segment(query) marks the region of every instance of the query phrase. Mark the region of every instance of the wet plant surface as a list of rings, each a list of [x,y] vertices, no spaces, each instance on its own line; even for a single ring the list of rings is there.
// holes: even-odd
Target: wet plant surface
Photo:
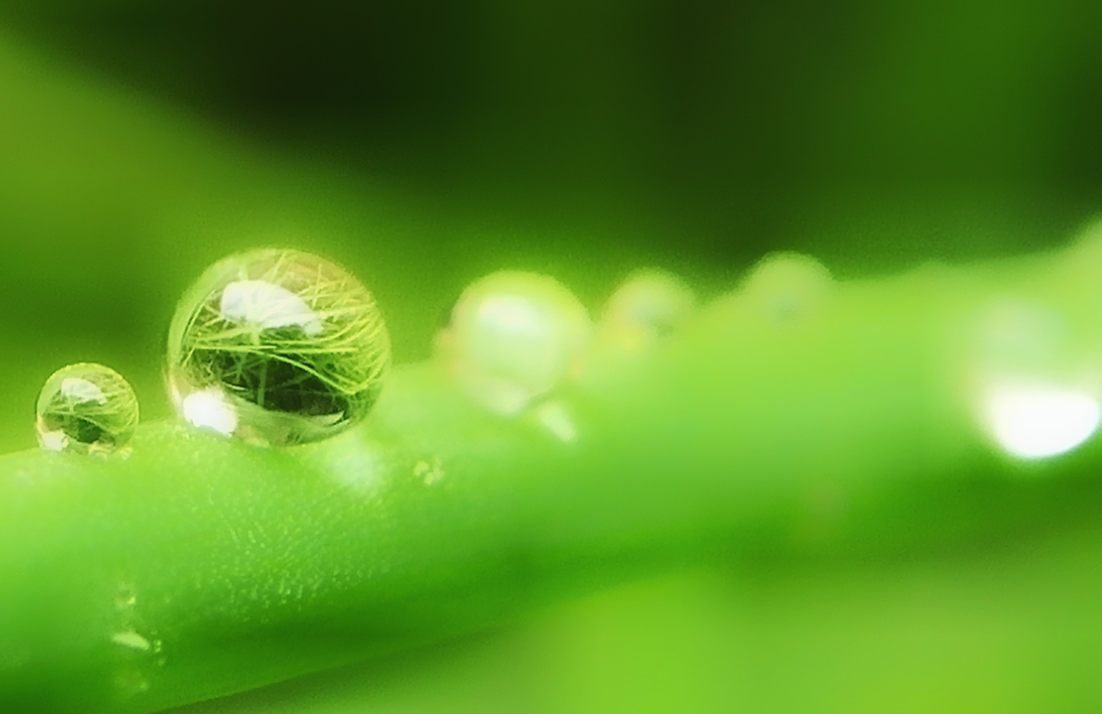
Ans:
[[[1097,167],[1097,13],[1063,4],[1030,7],[902,6],[598,4],[507,11],[483,3],[337,6],[331,0],[297,11],[204,5],[12,0],[0,7],[0,241],[0,374],[0,711],[339,714],[358,712],[1073,712],[1102,710],[1096,667],[1102,627],[1099,605],[1100,320]],[[130,434],[129,392],[49,379],[59,366],[105,364],[132,386],[144,422]],[[504,270],[555,288],[474,290]]]

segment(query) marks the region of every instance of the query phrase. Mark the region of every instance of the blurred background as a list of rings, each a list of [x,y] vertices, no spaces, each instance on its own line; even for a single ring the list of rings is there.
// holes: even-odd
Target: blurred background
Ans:
[[[55,368],[85,359],[111,364],[133,380],[148,419],[169,414],[160,378],[161,345],[176,299],[206,265],[231,251],[260,244],[288,245],[328,254],[364,277],[386,310],[399,363],[428,357],[434,330],[465,283],[506,266],[559,276],[594,309],[630,269],[655,264],[684,274],[706,295],[719,293],[768,250],[791,249],[814,254],[842,279],[900,271],[933,260],[954,263],[1058,248],[1102,205],[1102,11],[1090,0],[952,2],[627,0],[515,3],[498,0],[325,0],[261,3],[248,0],[4,0],[0,10],[0,348],[0,451],[33,447],[31,412],[40,385]],[[1102,622],[1080,620],[1097,588],[1081,567],[1052,586],[1046,572],[1083,559],[1080,537],[1047,545],[999,544],[1002,550],[869,566],[797,564],[689,574],[599,595],[507,632],[441,647],[389,663],[190,711],[932,711],[1099,711],[1102,693],[1085,686]]]

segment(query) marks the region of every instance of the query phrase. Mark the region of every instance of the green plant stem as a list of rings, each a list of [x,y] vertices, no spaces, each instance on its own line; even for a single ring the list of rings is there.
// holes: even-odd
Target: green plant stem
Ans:
[[[961,331],[1005,292],[1046,305],[1080,332],[1098,327],[1076,286],[1078,259],[1057,256],[959,270],[927,269],[893,279],[843,284],[828,303],[782,322],[760,314],[737,293],[716,300],[677,336],[646,357],[595,357],[590,374],[556,398],[574,423],[578,438],[564,442],[533,413],[517,419],[494,418],[470,403],[432,363],[397,368],[367,425],[331,442],[285,450],[252,448],[163,422],[139,428],[130,458],[97,459],[24,451],[0,461],[0,711],[150,711],[216,696],[500,623],[542,602],[674,563],[736,553],[885,553],[949,542],[1084,512],[1099,490],[1078,478],[1095,449],[1024,470],[985,443],[959,380],[972,355]]]

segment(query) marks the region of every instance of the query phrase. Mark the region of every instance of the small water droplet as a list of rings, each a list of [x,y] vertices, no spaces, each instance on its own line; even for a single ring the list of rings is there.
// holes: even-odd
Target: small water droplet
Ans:
[[[290,445],[325,440],[360,422],[372,408],[380,393],[390,359],[390,344],[384,321],[371,293],[346,270],[320,257],[299,251],[266,249],[230,256],[208,269],[182,299],[171,326],[168,349],[168,372],[171,396],[183,418],[193,425],[260,445]]]
[[[522,411],[535,399],[546,394],[577,373],[592,333],[591,321],[585,308],[569,290],[551,277],[532,273],[506,271],[490,275],[475,282],[463,292],[453,311],[451,324],[437,342],[438,355],[461,387],[474,399],[487,408],[499,414],[513,415]]]
[[[644,350],[674,330],[690,316],[696,307],[696,297],[692,289],[682,280],[673,274],[654,269],[647,269],[632,274],[609,299],[605,307],[600,323],[602,341],[609,342],[629,351]]]
[[[105,454],[121,450],[129,442],[139,421],[138,401],[130,385],[120,374],[100,364],[82,363],[66,367],[53,374],[46,382],[36,404],[36,428],[40,444],[45,450],[90,454]]]
[[[755,267],[744,281],[742,295],[764,315],[778,321],[791,321],[812,313],[821,307],[833,292],[833,280],[827,268],[812,257],[795,253],[782,252],[766,256]]]

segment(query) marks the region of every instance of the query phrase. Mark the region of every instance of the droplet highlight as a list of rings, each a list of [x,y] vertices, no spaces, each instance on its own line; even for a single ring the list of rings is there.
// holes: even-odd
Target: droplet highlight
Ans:
[[[139,420],[138,400],[129,383],[118,373],[100,364],[82,363],[65,367],[49,377],[40,393],[36,406],[36,429],[40,446],[49,451],[85,454],[106,454],[123,449],[131,439]]]
[[[1030,460],[1055,456],[1069,451],[1088,440],[1097,430],[1102,420],[1102,408],[1094,396],[1084,391],[1045,385],[1022,383],[1001,384],[990,390],[984,403],[985,418],[993,437],[1006,453],[1018,458]]]
[[[1099,402],[1098,375],[1080,345],[1073,327],[1061,313],[1045,305],[1022,298],[996,300],[982,309],[971,329],[973,342],[968,360],[968,393],[981,428],[1001,451],[1017,459],[1034,460],[1052,457],[1072,450],[1091,438],[1102,423],[1102,406]]]
[[[475,282],[464,291],[453,310],[451,323],[437,339],[437,356],[462,389],[481,405],[499,414],[513,415],[522,411],[535,400],[547,394],[578,372],[592,334],[592,325],[587,311],[570,290],[554,279],[545,275],[515,271],[493,273]]]
[[[171,397],[183,419],[194,426],[259,445],[281,446],[316,442],[335,436],[365,419],[379,397],[390,362],[390,342],[383,317],[372,294],[349,271],[321,257],[297,250],[262,249],[229,256],[206,270],[180,302],[170,329],[167,371]]]

